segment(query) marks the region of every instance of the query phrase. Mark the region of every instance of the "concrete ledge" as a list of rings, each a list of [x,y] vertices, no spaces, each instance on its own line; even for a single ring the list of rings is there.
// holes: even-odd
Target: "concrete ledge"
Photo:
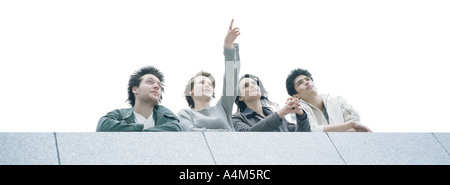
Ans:
[[[444,148],[449,155],[450,153],[450,133],[433,133],[433,134],[439,142]]]
[[[111,133],[82,132],[78,133],[0,133],[0,165],[91,165],[120,165],[124,164],[129,165],[141,164],[146,165],[301,165],[305,164],[348,165],[399,165],[417,165],[428,164],[446,165],[450,164],[450,133],[293,133],[239,132],[185,132],[129,133],[115,132]]]
[[[56,146],[54,133],[0,133],[0,165],[55,165],[59,164],[58,161],[57,149]]]
[[[142,133],[144,132],[130,133],[121,133],[117,132],[109,133],[56,133],[60,158],[60,164],[64,165],[69,164],[104,164],[108,165],[113,164],[127,164],[134,165],[138,164],[149,165],[157,165],[164,164],[171,165],[175,164],[179,165],[196,164],[214,164],[213,160],[205,141],[203,134],[200,132],[183,132],[179,133],[173,132]]]
[[[426,164],[435,165],[443,164],[447,165],[450,164],[449,154],[445,150],[436,137],[434,137],[432,133],[404,133],[400,134],[396,133],[328,133],[330,137],[346,164],[354,165],[358,164],[377,165],[402,165],[406,164],[417,165],[422,165]]]
[[[205,135],[217,164],[224,165],[276,165],[305,164],[344,164],[342,160],[325,133],[295,133],[253,132],[222,133],[218,132],[207,132]]]

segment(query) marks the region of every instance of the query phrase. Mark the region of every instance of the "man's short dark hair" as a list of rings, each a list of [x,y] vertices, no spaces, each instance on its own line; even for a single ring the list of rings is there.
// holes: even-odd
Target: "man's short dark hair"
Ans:
[[[292,70],[288,76],[286,80],[286,87],[287,93],[291,96],[292,96],[298,93],[295,88],[295,80],[298,76],[303,75],[304,75],[308,77],[312,79],[310,80],[313,80],[311,73],[307,70],[301,68],[297,68],[297,69]]]
[[[151,74],[157,77],[161,83],[161,84],[165,83],[164,82],[164,75],[158,69],[153,66],[145,66],[140,69],[134,72],[130,77],[128,84],[128,97],[127,102],[132,106],[136,105],[135,104],[135,97],[133,91],[132,93],[132,88],[135,86],[139,87],[141,81],[143,76],[147,74]],[[161,92],[164,92],[164,86],[162,85],[161,87]],[[159,100],[160,103],[162,99],[162,93]]]

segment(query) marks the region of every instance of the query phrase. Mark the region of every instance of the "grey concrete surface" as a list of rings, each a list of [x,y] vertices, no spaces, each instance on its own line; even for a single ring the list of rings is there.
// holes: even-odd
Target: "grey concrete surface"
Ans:
[[[224,165],[291,165],[314,164],[344,164],[342,160],[325,133],[286,133],[264,132],[245,132],[231,133],[209,132],[204,132],[207,140],[217,164]]]
[[[0,165],[58,165],[58,158],[56,146],[55,141],[54,133],[25,133],[14,132],[10,133],[0,133]]]
[[[62,165],[69,164],[78,164],[107,165],[114,164],[123,165],[121,164],[138,165],[158,165],[162,164],[167,165],[208,164],[214,164],[208,148],[201,132],[168,132],[146,133],[142,132],[136,133],[124,133],[114,132],[112,133],[56,133],[61,163]]]
[[[328,133],[336,148],[339,152],[346,163],[350,165],[423,165],[427,164],[432,165],[446,165],[450,164],[450,157],[435,137],[430,133],[346,133]]]
[[[449,155],[450,155],[450,133],[433,133],[433,134]]]
[[[0,133],[0,165],[133,165],[137,164],[148,165],[301,165],[305,164],[320,165],[433,165],[450,165],[450,133],[288,133],[244,132],[190,132],[124,133],[120,132],[104,133],[91,132],[69,133],[14,133]]]

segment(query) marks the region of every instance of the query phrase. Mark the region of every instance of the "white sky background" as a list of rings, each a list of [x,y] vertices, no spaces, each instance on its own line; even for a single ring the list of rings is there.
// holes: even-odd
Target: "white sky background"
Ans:
[[[112,1],[0,1],[0,83],[2,88],[0,96],[1,110],[0,132],[95,132],[99,118],[116,108],[127,108],[127,84],[129,76],[136,70],[146,65],[154,65],[164,73],[166,88],[162,103],[176,113],[182,108],[188,107],[182,94],[184,86],[191,76],[202,69],[211,72],[217,80],[215,103],[222,93],[224,66],[223,41],[231,20],[235,18],[234,25],[241,28],[241,34],[235,41],[240,44],[241,68],[240,76],[246,73],[258,75],[269,92],[269,98],[282,106],[288,96],[284,84],[289,71],[299,67],[307,69],[311,72],[320,93],[330,93],[343,96],[361,114],[362,122],[376,132],[450,132],[449,112],[447,108],[450,103],[449,79],[450,45],[450,2],[426,0],[346,1],[206,1]]]

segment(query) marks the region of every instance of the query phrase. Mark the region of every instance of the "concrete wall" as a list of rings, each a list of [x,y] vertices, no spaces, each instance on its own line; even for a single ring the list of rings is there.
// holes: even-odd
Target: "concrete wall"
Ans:
[[[404,164],[418,165],[427,164],[450,165],[450,133],[289,133],[237,132],[176,132],[142,133],[98,133],[94,132],[62,133],[41,132],[37,133],[13,133],[0,133],[0,165],[86,165],[133,164],[184,165],[300,165],[307,164],[318,165],[322,164],[329,165],[400,165]]]

